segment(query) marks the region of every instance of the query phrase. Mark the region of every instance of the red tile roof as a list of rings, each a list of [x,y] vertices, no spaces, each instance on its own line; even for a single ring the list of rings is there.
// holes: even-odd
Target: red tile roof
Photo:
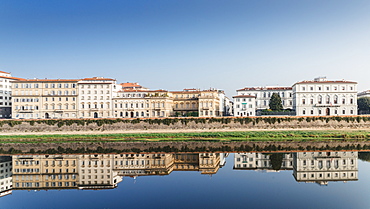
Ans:
[[[126,82],[128,83],[121,83],[120,85],[124,88],[129,88],[136,87],[141,88],[142,86],[137,83],[132,83]]]
[[[250,95],[236,95],[238,96],[233,96],[233,98],[256,98],[256,96]]]
[[[18,80],[21,81],[26,79],[14,77],[0,76],[0,78],[4,78],[9,79]]]
[[[95,81],[102,80],[111,81],[115,81],[115,79],[100,77],[94,77],[90,78],[85,78],[80,80],[88,81],[86,80],[92,81],[97,80]]]
[[[80,80],[81,79],[23,79],[18,82],[75,82],[76,82]],[[17,82],[19,81],[15,81]]]
[[[166,90],[148,90],[134,89],[124,89],[117,92],[169,92]]]

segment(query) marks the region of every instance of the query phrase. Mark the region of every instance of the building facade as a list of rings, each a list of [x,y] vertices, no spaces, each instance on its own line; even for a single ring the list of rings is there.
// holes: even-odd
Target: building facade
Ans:
[[[242,117],[245,116],[255,116],[256,114],[256,96],[250,95],[239,95],[233,97],[234,101],[234,116]]]
[[[13,93],[12,114],[12,118],[17,119],[47,119],[52,118],[56,119],[71,118],[77,118],[77,85],[78,79],[25,79],[12,82]]]
[[[245,88],[237,90],[237,96],[244,95],[248,95],[255,96],[256,98],[256,110],[260,110],[269,109],[269,104],[271,97],[273,93],[277,93],[281,98],[283,107],[285,109],[293,109],[293,94],[292,87],[247,87],[249,88]]]
[[[293,107],[295,110],[297,116],[309,116],[350,115],[357,115],[357,82],[347,81],[342,80],[334,81],[330,81],[323,77],[314,79],[313,81],[306,81],[298,82],[293,85]]]
[[[113,98],[113,107],[114,117],[119,118],[137,118],[160,117],[167,117],[172,116],[173,112],[172,110],[173,102],[172,94],[165,90],[142,90],[128,89],[124,89],[117,92],[117,96]]]
[[[13,77],[12,77],[10,73],[2,71],[0,71],[0,118],[11,118],[12,114],[11,108],[12,104],[12,91],[11,82],[13,81],[22,80],[24,79]]]
[[[113,118],[113,109],[112,100],[117,96],[117,92],[120,90],[120,86],[116,84],[116,80],[114,79],[99,77],[95,77],[91,78],[85,78],[78,81],[78,96],[79,94],[78,104],[79,118]]]

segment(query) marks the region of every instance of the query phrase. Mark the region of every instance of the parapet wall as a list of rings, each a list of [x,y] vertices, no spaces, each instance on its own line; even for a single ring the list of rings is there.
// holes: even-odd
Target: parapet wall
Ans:
[[[57,132],[64,133],[80,131],[82,132],[95,131],[103,132],[106,131],[140,131],[192,130],[197,131],[218,129],[216,130],[274,129],[340,129],[344,128],[351,129],[363,129],[370,128],[370,116],[349,116],[307,117],[295,117],[290,116],[286,117],[230,117],[208,118],[191,117],[185,118],[162,118],[140,119],[68,119],[60,120],[56,119],[42,120],[0,120],[0,133],[21,133],[34,132],[53,133]]]

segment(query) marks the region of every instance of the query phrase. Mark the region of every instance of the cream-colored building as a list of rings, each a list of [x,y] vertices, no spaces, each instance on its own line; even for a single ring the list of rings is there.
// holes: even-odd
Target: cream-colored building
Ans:
[[[91,78],[85,78],[78,81],[79,106],[79,118],[110,118],[114,117],[113,112],[113,107],[112,102],[113,98],[117,97],[117,92],[120,90],[121,86],[116,84],[116,80],[114,79],[99,77],[95,77]]]
[[[77,93],[77,79],[26,79],[22,80],[12,81],[12,87],[13,91],[12,96],[13,103],[12,104],[12,118],[17,119],[44,119],[53,118],[57,119],[70,118],[77,118],[78,109],[77,108],[77,102],[78,98]]]
[[[299,152],[293,154],[293,169],[294,167],[293,175],[298,182],[312,182],[317,183],[321,185],[327,185],[331,181],[358,181],[358,151],[345,151],[343,152]]]
[[[129,118],[136,118],[159,117],[168,117],[172,115],[173,100],[171,96],[171,93],[165,90],[146,90],[126,89],[122,89],[124,90],[118,91],[117,96],[113,98],[113,107],[114,117]]]

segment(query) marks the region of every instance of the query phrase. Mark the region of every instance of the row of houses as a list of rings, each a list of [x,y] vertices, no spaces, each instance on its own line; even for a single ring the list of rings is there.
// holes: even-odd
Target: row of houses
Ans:
[[[99,77],[76,79],[26,79],[14,77],[9,73],[0,71],[0,118],[29,119],[44,119],[53,118],[57,119],[78,118],[138,118],[182,116],[217,117],[234,115],[240,117],[261,115],[261,111],[269,108],[269,104],[272,94],[277,93],[281,98],[283,107],[290,115],[305,116],[348,115],[357,115],[357,96],[369,96],[370,93],[362,92],[357,95],[357,82],[342,80],[328,80],[324,77],[320,77],[313,80],[297,82],[292,87],[249,87],[238,89],[232,101],[226,96],[224,90],[214,89],[184,89],[180,91],[171,91],[160,89],[156,90],[148,89],[136,83],[117,83],[116,79]]]
[[[56,119],[79,118],[137,118],[183,116],[218,117],[230,114],[228,106],[230,103],[223,90],[211,89],[202,90],[198,89],[185,89],[181,91],[153,90],[144,87],[136,83],[124,83],[118,84],[115,79],[100,77],[77,79],[25,79],[13,77],[8,73],[1,72],[0,79],[6,81],[6,89],[2,98],[0,117],[19,119],[45,119],[52,118]]]
[[[269,109],[269,102],[273,93],[277,94],[281,97],[283,108],[293,110],[294,115],[301,116],[309,116],[350,115],[357,115],[357,82],[342,80],[328,80],[324,77],[320,77],[313,80],[297,82],[291,87],[255,87],[245,88],[237,90],[237,95],[233,97],[234,99],[234,116],[254,116],[261,110]]]

